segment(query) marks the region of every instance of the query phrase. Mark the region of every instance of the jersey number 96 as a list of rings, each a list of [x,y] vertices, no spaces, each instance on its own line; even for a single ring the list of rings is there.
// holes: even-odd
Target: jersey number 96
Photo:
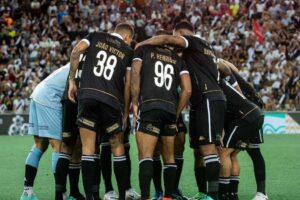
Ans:
[[[174,73],[174,69],[172,65],[170,64],[168,64],[164,65],[161,61],[157,61],[155,64],[154,68],[156,77],[154,77],[154,82],[156,86],[161,87],[165,86],[165,88],[169,91],[172,85],[172,76]]]

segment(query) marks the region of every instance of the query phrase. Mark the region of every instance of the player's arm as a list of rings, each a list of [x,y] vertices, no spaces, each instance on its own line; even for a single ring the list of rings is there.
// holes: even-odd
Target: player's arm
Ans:
[[[232,70],[236,72],[238,72],[239,71],[235,65],[228,61],[220,58],[218,60],[218,64],[219,68],[222,67],[230,68]]]
[[[158,35],[160,36],[155,36],[151,38],[137,44],[135,48],[137,48],[144,45],[171,45],[180,47],[185,48],[187,48],[188,44],[188,41],[183,37],[178,36],[164,35]]]
[[[187,104],[191,95],[192,91],[191,80],[188,72],[183,71],[180,73],[182,73],[180,77],[180,81],[181,91],[182,91],[180,96],[179,101],[177,108],[176,114],[177,118],[179,117],[182,111]]]
[[[137,117],[138,100],[140,91],[140,74],[142,65],[142,61],[137,59],[136,59],[132,61],[131,78],[131,85],[130,85],[132,101],[133,111],[134,116]]]
[[[218,66],[219,71],[225,76],[228,76],[232,74],[231,69],[227,64],[226,62],[225,64],[225,60],[218,58],[217,64]]]
[[[124,95],[124,116],[126,120],[127,120],[127,119],[129,115],[130,99],[130,91],[131,75],[131,70],[127,69],[125,76],[125,80]],[[126,124],[127,126],[127,123]]]
[[[90,43],[87,39],[83,39],[76,45],[72,51],[70,61],[70,65],[69,81],[68,98],[74,103],[76,102],[75,97],[75,96],[77,89],[75,82],[75,79],[76,71],[78,68],[78,67],[80,60],[80,55],[84,53],[88,47],[89,47]]]

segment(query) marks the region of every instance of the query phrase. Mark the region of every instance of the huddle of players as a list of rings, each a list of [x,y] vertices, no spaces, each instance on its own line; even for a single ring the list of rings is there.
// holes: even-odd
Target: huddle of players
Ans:
[[[125,199],[126,192],[130,187],[130,161],[128,150],[124,144],[124,131],[128,126],[129,105],[131,101],[134,116],[137,120],[137,132],[136,137],[139,153],[139,180],[141,192],[141,199],[150,199],[150,184],[153,177],[155,162],[152,157],[159,140],[160,142],[160,151],[163,157],[164,165],[164,183],[165,188],[163,198],[167,199],[174,198],[178,185],[183,162],[181,150],[179,158],[174,156],[174,146],[177,129],[176,124],[182,110],[190,100],[191,105],[190,114],[190,141],[195,153],[195,174],[199,190],[206,194],[195,197],[199,199],[237,199],[237,184],[239,172],[236,156],[238,149],[247,147],[249,140],[261,127],[263,120],[263,116],[259,107],[252,102],[252,93],[248,91],[250,85],[241,78],[230,63],[222,60],[219,62],[212,48],[203,40],[193,35],[192,25],[184,21],[177,24],[174,31],[174,36],[163,35],[154,37],[138,44],[134,52],[129,46],[134,35],[134,29],[129,24],[119,24],[113,33],[92,33],[78,43],[73,50],[71,55],[69,81],[68,98],[74,103],[78,103],[78,115],[77,122],[79,129],[82,146],[81,166],[84,189],[87,200],[94,199],[99,199],[100,167],[98,143],[99,137],[108,140],[113,157],[113,164],[119,192],[119,199]],[[56,170],[56,199],[63,199],[62,195],[65,191],[66,179],[70,157],[74,152],[77,140],[75,124],[67,124],[63,123],[66,129],[63,135],[63,144]],[[66,101],[63,110],[65,116],[70,116],[76,111],[76,107]],[[162,45],[170,45],[182,48],[181,58],[171,47]],[[78,71],[80,56],[84,54],[82,71]],[[235,187],[229,187],[231,183],[230,178],[234,174]],[[75,82],[76,74],[81,73],[79,85]],[[240,83],[241,91],[235,90],[236,83]],[[218,152],[216,146],[225,147]],[[222,132],[224,123],[225,134],[223,139]],[[102,168],[110,164],[105,161]],[[181,86],[181,94],[176,90]],[[219,154],[222,164],[220,165]],[[225,80],[229,76],[229,81]]]

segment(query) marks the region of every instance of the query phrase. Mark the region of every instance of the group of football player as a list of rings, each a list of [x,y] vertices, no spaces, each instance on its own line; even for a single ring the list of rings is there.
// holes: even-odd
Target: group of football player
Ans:
[[[91,33],[79,42],[72,51],[69,63],[55,71],[38,85],[31,96],[29,119],[29,133],[34,135],[34,144],[26,160],[24,188],[21,200],[37,200],[33,187],[40,159],[50,143],[53,150],[52,157],[52,167],[55,180],[55,200],[76,199],[98,200],[101,171],[104,180],[105,191],[104,200],[116,199],[150,199],[150,186],[153,179],[155,190],[154,200],[187,199],[179,189],[179,185],[184,159],[185,134],[189,132],[190,145],[194,152],[194,170],[198,192],[192,199],[197,200],[238,200],[238,191],[240,168],[237,156],[241,150],[246,150],[253,162],[257,188],[257,192],[253,200],[266,200],[265,171],[265,163],[259,147],[263,140],[260,129],[263,123],[262,101],[252,86],[238,74],[238,68],[228,61],[218,57],[212,47],[204,40],[193,34],[193,27],[188,21],[181,21],[175,25],[172,36],[160,29],[155,36],[135,45],[134,50],[131,46],[134,36],[134,28],[126,23],[118,24],[112,33],[97,32]],[[131,106],[133,114],[133,122],[138,150],[140,196],[131,186],[131,163],[129,151],[130,147],[129,140],[130,131],[129,112]],[[185,126],[181,113],[188,103],[190,105],[189,118],[189,131]],[[79,192],[78,186],[80,170],[82,175],[85,197]],[[111,180],[113,167],[119,193],[114,192]],[[67,176],[69,176],[70,192],[68,197],[66,188]],[[162,173],[164,182],[164,189],[161,185]]]

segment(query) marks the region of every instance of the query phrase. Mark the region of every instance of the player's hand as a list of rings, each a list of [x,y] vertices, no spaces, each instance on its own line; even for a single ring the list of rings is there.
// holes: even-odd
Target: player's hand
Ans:
[[[140,47],[144,45],[143,42],[140,42],[135,45],[135,50]]]
[[[71,79],[70,78],[69,82],[68,97],[71,102],[76,103],[76,97],[77,87],[75,83],[75,80]]]

